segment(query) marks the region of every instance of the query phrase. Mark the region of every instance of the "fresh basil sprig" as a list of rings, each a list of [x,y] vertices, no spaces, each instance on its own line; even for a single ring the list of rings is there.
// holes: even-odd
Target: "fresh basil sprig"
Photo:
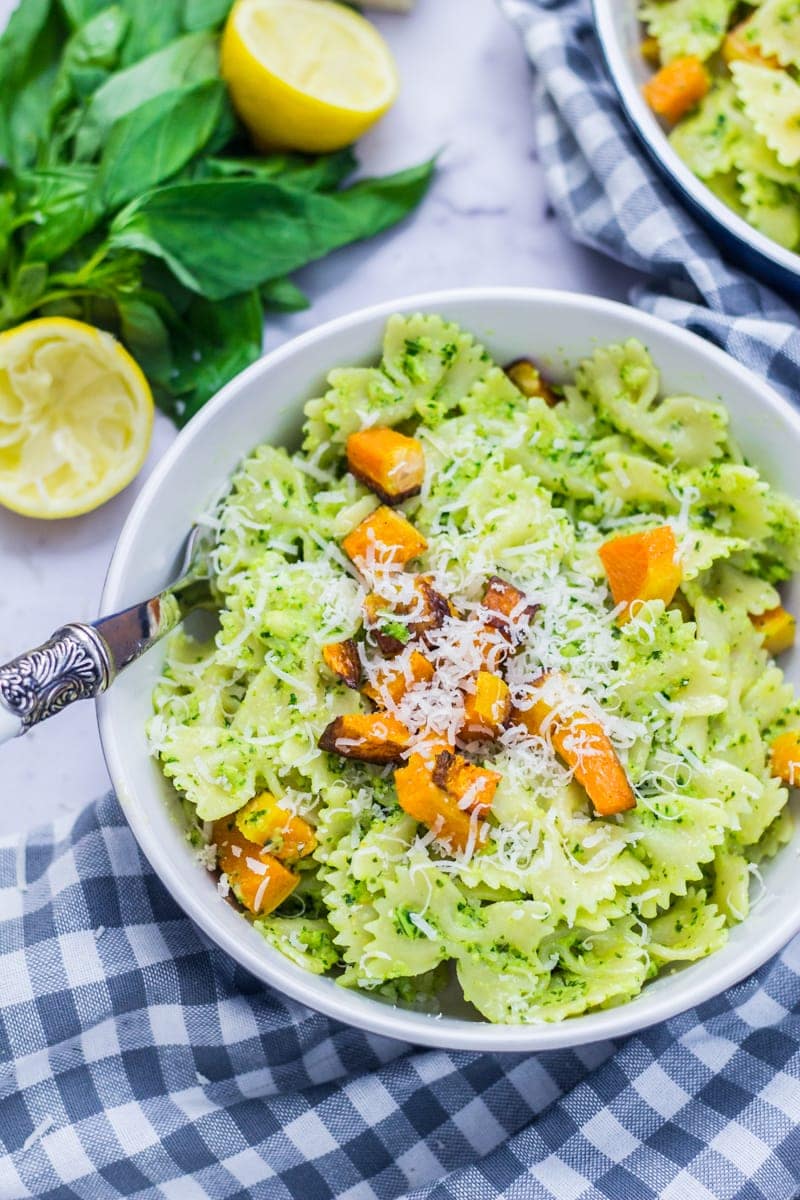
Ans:
[[[37,315],[71,315],[111,330],[122,339],[146,371],[159,406],[181,425],[261,350],[264,310],[293,311],[309,303],[288,275],[340,246],[377,234],[404,218],[424,196],[434,167],[431,161],[390,176],[343,186],[358,164],[351,150],[315,158],[282,153],[256,158],[233,112],[219,72],[218,35],[232,0],[161,0],[152,5],[136,0],[22,0],[0,41],[0,160],[0,272],[0,331]]]

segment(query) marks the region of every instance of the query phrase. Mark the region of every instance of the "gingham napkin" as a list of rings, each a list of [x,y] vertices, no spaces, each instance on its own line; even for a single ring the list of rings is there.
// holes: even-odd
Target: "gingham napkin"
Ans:
[[[792,1200],[800,1189],[800,940],[743,984],[700,1008],[627,1040],[535,1056],[496,1056],[421,1050],[354,1031],[294,1004],[247,977],[185,918],[144,861],[112,796],[86,810],[73,825],[0,846],[0,1198],[137,1197],[292,1200],[685,1200]],[[538,74],[536,116],[541,155],[554,203],[577,237],[648,272],[653,281],[637,302],[712,337],[789,392],[800,355],[796,316],[776,298],[722,265],[711,245],[653,177],[623,125],[599,63],[585,3],[505,0],[502,6],[523,32]]]

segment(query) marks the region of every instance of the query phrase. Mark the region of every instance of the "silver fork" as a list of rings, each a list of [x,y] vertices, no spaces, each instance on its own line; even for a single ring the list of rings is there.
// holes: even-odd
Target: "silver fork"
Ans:
[[[76,701],[96,697],[107,689],[121,670],[138,658],[196,609],[218,607],[214,600],[209,559],[210,541],[207,529],[196,524],[187,538],[178,579],[156,596],[92,623],[72,622],[58,629],[47,642],[0,667],[0,744],[25,733],[32,727]]]

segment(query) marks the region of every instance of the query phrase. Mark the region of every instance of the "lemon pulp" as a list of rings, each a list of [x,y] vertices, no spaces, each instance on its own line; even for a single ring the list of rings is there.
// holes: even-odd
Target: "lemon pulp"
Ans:
[[[112,336],[83,323],[64,318],[42,318],[0,334],[0,504],[24,515],[49,518],[74,516],[99,506],[126,486],[138,472],[147,454],[152,430],[153,404],[150,388],[135,361]]]

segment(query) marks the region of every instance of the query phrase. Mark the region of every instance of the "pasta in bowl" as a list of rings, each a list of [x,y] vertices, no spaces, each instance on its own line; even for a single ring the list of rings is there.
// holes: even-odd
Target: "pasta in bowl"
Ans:
[[[735,3],[731,0],[648,0],[621,5],[612,0],[593,0],[598,32],[609,69],[629,119],[656,162],[734,259],[772,284],[796,293],[800,287],[800,141],[796,131],[800,112],[800,19],[791,0],[765,0],[761,3]]]
[[[800,765],[800,705],[773,658],[792,644],[794,624],[775,587],[800,566],[800,508],[742,458],[723,405],[685,392],[663,392],[657,362],[637,337],[597,346],[554,384],[528,358],[501,367],[469,331],[428,311],[389,317],[378,363],[332,370],[322,396],[307,403],[300,450],[263,443],[246,456],[211,515],[221,629],[206,643],[175,635],[155,687],[150,746],[182,799],[195,852],[264,940],[302,969],[389,1003],[436,1014],[452,967],[465,999],[489,1022],[518,1025],[558,1022],[631,1001],[659,974],[718,951],[748,912],[751,879],[793,834],[786,791]]]
[[[800,84],[796,78],[800,60],[800,7],[792,0],[770,0],[742,5],[728,0],[658,0],[643,5],[639,13],[651,38],[644,46],[662,66],[645,87],[645,95],[655,112],[674,123],[669,141],[686,164],[726,203],[763,234],[792,251],[800,246]]]

